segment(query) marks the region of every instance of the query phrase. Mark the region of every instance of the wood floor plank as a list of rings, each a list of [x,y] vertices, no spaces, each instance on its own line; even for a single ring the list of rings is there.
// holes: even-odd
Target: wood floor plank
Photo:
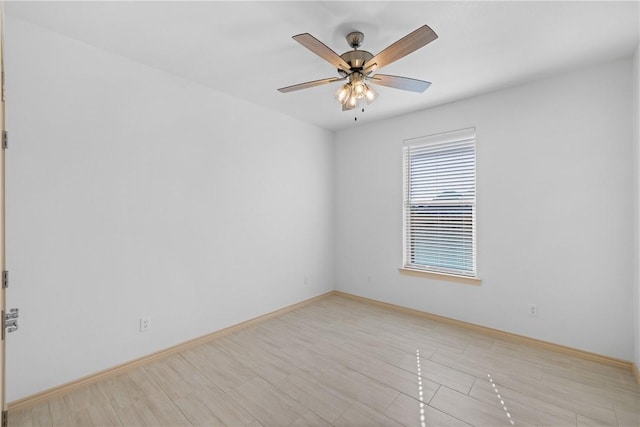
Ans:
[[[640,412],[637,408],[623,407],[618,406],[614,405],[614,410],[619,427],[635,427],[640,426]]]
[[[117,408],[125,407],[134,403],[138,400],[143,399],[150,395],[163,393],[159,386],[153,380],[143,369],[135,369],[114,377],[105,379],[97,384],[98,388],[109,400],[112,407]]]
[[[175,403],[191,425],[196,426],[225,427],[225,425],[217,416],[215,412],[211,410],[207,404],[201,400],[199,393],[194,393],[178,398]]]
[[[26,408],[13,412],[8,419],[8,427],[32,427],[36,425],[33,421],[31,412],[30,408]]]
[[[132,426],[191,426],[191,424],[178,408],[172,400],[165,396],[159,395],[153,395],[143,399],[138,400],[130,406],[117,409],[116,411],[122,425],[127,427]],[[93,425],[90,423],[84,426]]]
[[[575,426],[576,418],[576,413],[545,402],[534,400],[517,398],[515,393],[503,387],[499,383],[495,383],[495,389],[489,381],[478,380],[474,384],[469,396],[483,402],[498,408],[502,408],[507,407],[513,418],[528,424],[538,425],[561,426]],[[497,397],[496,389],[500,393],[500,398]]]
[[[255,372],[259,372],[260,377],[274,384],[275,384],[300,370],[298,368],[288,363],[281,358],[263,350],[259,346],[255,345],[255,331],[247,331],[246,333],[240,334],[234,334],[221,338],[222,350],[250,369]]]
[[[239,386],[256,377],[256,373],[223,350],[220,345],[214,342],[193,348],[181,353],[185,360],[186,360],[214,384],[223,390],[227,391]]]
[[[557,381],[563,383],[568,387],[579,388],[584,391],[588,391],[597,396],[607,396],[612,399],[624,399],[624,396],[632,396],[637,400],[640,396],[640,392],[636,384],[631,382],[633,378],[624,379],[617,373],[613,373],[609,376],[597,371],[592,372],[573,366],[569,369],[554,367],[545,367],[543,376],[546,380],[552,378]]]
[[[121,425],[119,419],[116,414],[107,397],[102,393],[98,384],[92,384],[61,397],[50,400],[49,405],[51,420],[51,424],[55,426],[74,426],[78,425],[105,426],[117,426]]]
[[[289,396],[280,391],[259,376],[228,393],[232,398],[265,427],[276,426],[287,426],[291,424],[307,412],[307,409]]]
[[[404,394],[400,394],[384,412],[384,415],[408,427],[412,427],[419,426],[421,422],[421,415],[425,417],[424,421],[427,426],[458,427],[468,427],[471,425],[462,421],[432,407],[424,403],[421,406],[419,401]]]
[[[332,425],[327,421],[312,411],[307,411],[303,416],[299,418],[290,425],[293,427],[332,427]]]
[[[255,419],[239,404],[221,390],[214,386],[194,388],[193,392],[180,398],[175,401],[176,405],[187,419],[195,426],[221,425],[224,426],[245,426],[251,424]]]
[[[296,373],[279,383],[276,387],[324,419],[330,422],[334,421],[353,404],[350,399],[337,389],[322,382],[318,379],[308,374],[302,373]]]
[[[53,425],[50,416],[48,403],[45,402],[31,408],[28,408],[12,413],[8,420],[8,427],[49,427]]]
[[[495,374],[495,370],[490,367],[489,364],[482,360],[476,360],[468,355],[464,355],[459,353],[453,353],[447,350],[439,349],[429,358],[429,360],[478,378],[485,378],[489,374]],[[514,376],[519,377],[516,373]]]
[[[88,414],[90,421],[90,425],[95,426],[106,426],[104,427],[113,426],[122,426],[119,418],[111,405],[103,404],[99,405],[93,405],[89,406],[85,409]]]
[[[75,411],[68,409],[65,403],[65,396],[60,396],[49,400],[49,406],[52,426],[56,427],[91,426],[91,420],[88,413],[85,408],[81,408],[79,411]]]
[[[372,408],[383,412],[401,392],[382,384],[364,375],[345,367],[339,365],[324,373],[319,379],[324,383],[339,390],[343,394]]]
[[[440,384],[430,380],[424,376],[418,378],[417,366],[413,373],[397,367],[388,363],[372,359],[352,369],[374,380],[416,399],[419,399],[419,385],[422,385],[423,399],[428,400],[433,396],[440,386]]]
[[[90,406],[98,406],[107,404],[108,400],[106,396],[102,392],[97,384],[91,384],[64,396],[63,398],[65,406],[70,412],[78,412]]]
[[[194,387],[213,385],[211,381],[183,358],[181,354],[176,354],[143,367],[146,373],[170,399],[177,399],[190,393]]]
[[[437,338],[438,341],[447,342],[451,345],[468,346],[472,346],[483,349],[490,350],[495,343],[496,339],[495,337],[485,337],[479,336],[475,332],[461,326],[444,323],[438,323],[433,329],[429,336]]]
[[[421,373],[422,377],[433,382],[447,387],[465,394],[468,394],[474,382],[475,377],[427,359],[421,358],[420,361]]]
[[[70,427],[81,427],[91,425],[93,425],[91,418],[87,410],[76,411],[76,412],[66,413],[63,420],[59,423],[54,423],[53,426]]]
[[[350,344],[351,344],[367,354],[382,361],[393,364],[399,367],[403,367],[402,364],[407,356],[411,356],[415,354],[415,350],[408,352],[388,345],[380,346],[380,337],[365,339],[361,337],[354,337],[354,339],[350,340]],[[430,357],[433,352],[425,351],[424,352],[425,357]]]
[[[356,403],[346,411],[334,422],[334,426],[339,427],[352,427],[357,426],[378,427],[401,427],[402,425],[369,407],[360,403]]]
[[[328,369],[333,366],[334,362],[330,359],[325,357],[313,349],[313,347],[309,348],[301,346],[295,346],[297,347],[284,349],[279,354],[280,358],[287,363],[298,368],[302,372],[309,374],[315,377],[319,377]]]
[[[516,374],[520,376],[529,377],[535,379],[542,379],[543,375],[543,368],[539,365],[516,357],[498,356],[490,350],[473,345],[469,345],[465,350],[464,355],[467,359],[471,359],[486,366],[489,372],[502,372],[508,374]]]
[[[528,361],[543,367],[557,367],[569,370],[572,366],[572,359],[567,355],[543,348],[534,347],[534,346],[521,343],[504,341],[495,342],[491,350],[495,355],[524,360]]]
[[[615,424],[615,414],[609,402],[604,400],[600,401],[595,401],[592,396],[585,396],[580,393],[574,393],[573,391],[552,382],[542,381],[529,378],[515,378],[511,375],[502,373],[496,373],[493,377],[496,382],[512,390],[517,391],[523,395],[554,405],[573,411],[584,416],[598,421],[605,425]]]
[[[407,371],[396,366],[373,357],[368,353],[358,350],[358,348],[346,343],[339,347],[334,345],[327,345],[315,348],[327,358],[332,358],[338,363],[373,380],[405,394],[418,398],[418,386],[417,365],[414,365],[412,371]],[[431,397],[440,385],[427,379],[423,379],[424,394]]]
[[[509,426],[510,422],[504,410],[501,408],[490,405],[468,396],[445,387],[441,387],[433,398],[429,403],[429,405],[445,413],[475,426]],[[534,425],[526,423],[520,419],[515,419],[514,422],[519,426]]]
[[[577,426],[580,427],[596,427],[617,426],[617,422],[612,424],[613,423],[603,423],[603,421],[599,420],[594,420],[585,416],[578,414],[577,417]]]

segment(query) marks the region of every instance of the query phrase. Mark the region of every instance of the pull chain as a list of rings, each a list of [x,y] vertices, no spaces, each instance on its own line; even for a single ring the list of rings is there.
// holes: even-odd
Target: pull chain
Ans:
[[[354,121],[357,121],[357,111],[354,117]],[[364,113],[365,110],[363,106],[361,109],[362,114],[363,113]]]

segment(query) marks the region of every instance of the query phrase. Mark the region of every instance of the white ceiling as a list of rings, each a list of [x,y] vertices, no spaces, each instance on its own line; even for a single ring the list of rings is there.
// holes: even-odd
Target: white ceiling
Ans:
[[[638,0],[625,2],[459,1],[384,2],[337,1],[327,2],[219,2],[5,2],[6,13],[106,50],[322,127],[334,130],[354,126],[354,111],[342,112],[333,95],[340,84],[336,83],[285,94],[277,92],[276,88],[338,75],[333,67],[293,40],[291,36],[307,31],[340,54],[350,49],[344,38],[349,31],[358,30],[366,33],[362,48],[375,54],[425,23],[440,36],[434,42],[382,69],[381,73],[405,76],[432,82],[432,86],[422,94],[376,86],[380,97],[363,112],[358,112],[357,124],[418,110],[543,77],[559,71],[631,55],[639,41],[639,4]]]

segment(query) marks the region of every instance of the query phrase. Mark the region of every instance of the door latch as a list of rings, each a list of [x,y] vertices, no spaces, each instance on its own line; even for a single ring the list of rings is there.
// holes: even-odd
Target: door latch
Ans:
[[[9,312],[4,315],[4,328],[10,333],[15,332],[18,328],[19,309],[15,308],[11,308]]]

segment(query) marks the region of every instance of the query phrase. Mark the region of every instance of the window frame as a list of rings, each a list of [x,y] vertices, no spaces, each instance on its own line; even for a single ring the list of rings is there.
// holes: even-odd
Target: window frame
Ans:
[[[402,204],[403,222],[402,249],[403,255],[401,273],[457,281],[473,284],[479,284],[477,256],[477,156],[476,131],[475,127],[462,129],[414,138],[407,139],[403,141],[402,167],[403,171],[403,199]],[[411,199],[411,174],[410,165],[411,155],[417,156],[416,152],[423,148],[432,151],[435,157],[438,153],[452,151],[457,144],[463,144],[472,151],[472,181],[467,178],[461,178],[465,183],[472,182],[472,196],[462,196],[460,202],[450,204],[445,201],[459,199],[445,199],[432,203],[437,196],[432,198],[428,201],[423,200]],[[464,259],[465,253],[470,252],[471,268],[467,268],[469,264],[462,264],[463,268],[448,268],[441,265],[432,265],[416,263],[415,239],[411,237],[411,216],[409,211],[417,206],[429,208],[445,205],[445,211],[450,215],[459,208],[470,207],[471,212],[469,216],[470,226],[464,223],[464,215],[461,216],[463,227],[469,227],[471,240],[470,249],[466,248],[466,231],[457,231],[456,236],[459,240],[454,243],[463,245],[459,252],[460,256],[444,257],[445,262],[453,263],[457,260]],[[430,186],[429,190],[439,190],[441,195],[447,191],[447,186]],[[436,248],[439,254],[443,246],[439,243],[429,248]],[[445,214],[441,213],[434,216],[440,221]],[[436,227],[436,235],[441,236],[442,229]],[[464,176],[464,171],[456,170],[460,176]],[[448,212],[446,206],[450,208]]]

